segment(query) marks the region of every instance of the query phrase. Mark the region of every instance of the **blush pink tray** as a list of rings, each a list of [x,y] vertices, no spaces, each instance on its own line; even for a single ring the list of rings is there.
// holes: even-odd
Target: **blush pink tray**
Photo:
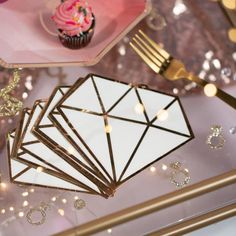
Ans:
[[[54,9],[61,2],[58,0],[1,0],[0,3],[0,65],[4,67],[11,68],[64,66],[69,65],[89,66],[98,63],[101,58],[123,37],[141,20],[149,13],[151,6],[149,0],[89,0],[89,4],[92,6],[96,19],[96,24],[95,33],[90,44],[83,49],[75,50],[68,49],[62,46],[56,35],[57,30],[51,18]]]

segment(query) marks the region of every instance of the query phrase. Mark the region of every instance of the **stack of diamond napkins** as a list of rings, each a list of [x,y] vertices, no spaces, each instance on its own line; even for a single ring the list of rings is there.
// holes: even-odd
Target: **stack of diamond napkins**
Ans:
[[[85,78],[81,78],[72,86],[65,86],[57,87],[47,101],[40,100],[36,101],[32,109],[23,109],[18,127],[8,135],[9,163],[12,183],[24,184],[76,191],[99,195],[106,197],[113,195],[116,188],[127,180],[155,162],[192,139],[193,135],[185,114],[178,98],[163,93],[90,74]]]

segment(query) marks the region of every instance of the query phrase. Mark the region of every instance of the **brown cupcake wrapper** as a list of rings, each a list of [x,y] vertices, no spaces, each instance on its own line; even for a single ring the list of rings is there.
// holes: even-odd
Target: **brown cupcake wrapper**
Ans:
[[[94,34],[95,24],[95,18],[93,14],[93,22],[89,30],[85,32],[83,32],[83,34],[79,36],[70,36],[63,33],[62,34],[62,30],[59,29],[59,36],[58,34],[59,39],[64,47],[66,47],[70,49],[79,49],[83,47],[84,47],[89,44]]]

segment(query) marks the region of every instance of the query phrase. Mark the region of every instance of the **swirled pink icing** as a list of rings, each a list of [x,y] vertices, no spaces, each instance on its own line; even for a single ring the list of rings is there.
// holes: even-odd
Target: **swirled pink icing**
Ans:
[[[59,29],[64,33],[70,36],[72,36],[79,35],[88,30],[91,26],[93,19],[92,10],[90,6],[88,6],[88,4],[86,0],[66,0],[66,1],[62,3],[57,7],[55,12],[52,18],[56,24],[58,28]]]

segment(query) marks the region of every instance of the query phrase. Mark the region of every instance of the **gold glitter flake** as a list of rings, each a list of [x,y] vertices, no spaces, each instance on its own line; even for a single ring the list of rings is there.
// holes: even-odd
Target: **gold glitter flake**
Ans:
[[[2,98],[3,102],[4,103],[0,104],[0,117],[9,116],[14,116],[22,109],[23,103],[16,98],[8,94],[10,93],[15,89],[18,84],[20,79],[19,72],[18,70],[14,70],[13,75],[13,80],[4,88],[0,90],[0,101]]]

